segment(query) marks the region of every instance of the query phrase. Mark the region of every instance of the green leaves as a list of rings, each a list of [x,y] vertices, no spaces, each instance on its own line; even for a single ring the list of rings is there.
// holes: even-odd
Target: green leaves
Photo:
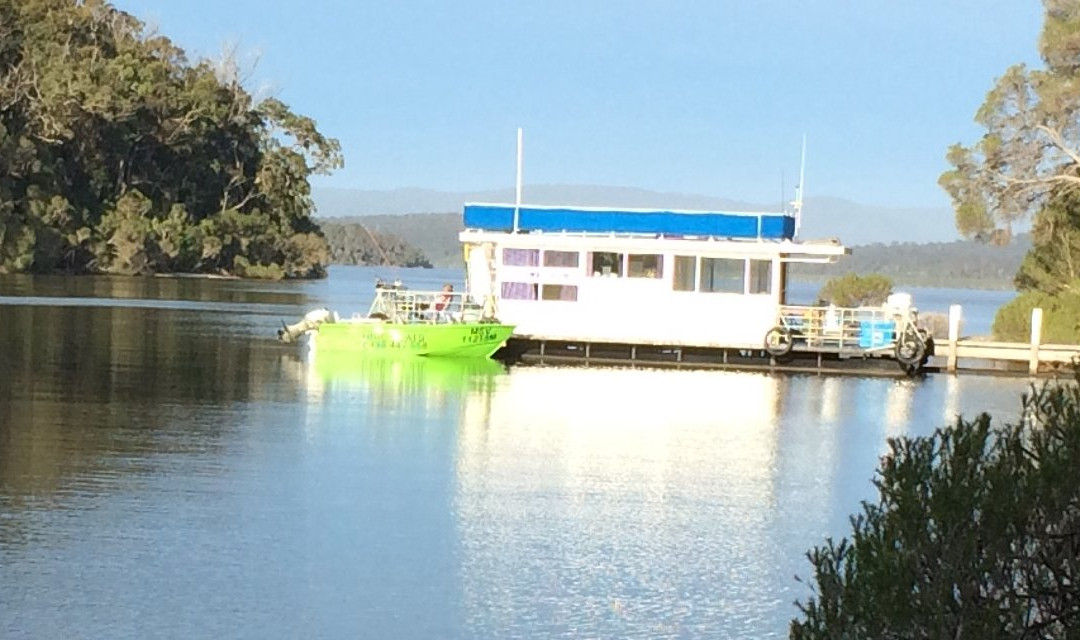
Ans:
[[[818,293],[818,299],[828,303],[843,307],[874,306],[883,304],[892,291],[893,283],[891,279],[883,275],[875,274],[860,276],[852,273],[830,279]]]
[[[951,196],[957,216],[957,228],[965,236],[983,240],[1001,240],[1010,238],[1012,225],[1038,215],[1049,199],[1069,190],[1080,188],[1080,11],[1073,0],[1044,0],[1046,16],[1039,48],[1048,67],[1044,70],[1031,70],[1021,64],[1010,67],[995,83],[975,115],[975,121],[987,129],[982,138],[969,147],[958,144],[949,148],[946,159],[953,168],[944,172],[938,183]]]
[[[0,193],[0,206],[9,209],[22,226],[7,233],[6,270],[94,270],[126,273],[183,270],[258,273],[272,278],[319,274],[324,247],[308,241],[296,245],[292,238],[315,231],[308,179],[313,172],[329,172],[343,164],[339,142],[320,134],[313,120],[293,113],[277,99],[257,105],[235,78],[221,78],[208,61],[189,64],[183,52],[163,36],[145,34],[142,23],[100,0],[0,0]],[[313,252],[306,261],[295,256],[297,245]],[[33,236],[40,247],[30,251],[25,238]]]
[[[1074,383],[1047,384],[1023,399],[1020,423],[994,428],[986,413],[938,431],[928,438],[892,438],[875,482],[880,498],[852,520],[852,539],[830,540],[808,552],[817,587],[813,596],[798,606],[802,617],[791,622],[791,638],[1067,638],[1080,623],[1080,437],[1080,387]]]

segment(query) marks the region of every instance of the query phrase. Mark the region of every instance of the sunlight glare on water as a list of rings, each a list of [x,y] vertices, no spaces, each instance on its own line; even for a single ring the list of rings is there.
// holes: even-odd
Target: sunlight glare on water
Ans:
[[[784,638],[797,599],[808,596],[806,550],[848,530],[848,517],[873,495],[872,475],[889,437],[928,434],[935,428],[985,409],[998,419],[1016,420],[1027,379],[936,375],[916,380],[706,371],[522,366],[415,359],[314,360],[273,337],[281,322],[323,305],[362,310],[371,297],[372,270],[336,269],[328,281],[293,283],[1,277],[0,330],[0,638],[375,637],[412,638]],[[425,287],[454,279],[454,272],[404,274]]]

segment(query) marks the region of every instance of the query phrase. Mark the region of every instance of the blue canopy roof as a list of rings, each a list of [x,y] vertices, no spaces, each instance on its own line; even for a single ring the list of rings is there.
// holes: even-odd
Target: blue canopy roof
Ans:
[[[535,206],[521,206],[518,210],[518,230],[524,232],[544,232],[617,233],[675,236],[702,236],[755,239],[792,239],[794,235],[794,218],[784,213],[737,213],[725,212]],[[515,206],[502,204],[465,204],[463,216],[465,228],[491,231],[510,232],[514,230]]]

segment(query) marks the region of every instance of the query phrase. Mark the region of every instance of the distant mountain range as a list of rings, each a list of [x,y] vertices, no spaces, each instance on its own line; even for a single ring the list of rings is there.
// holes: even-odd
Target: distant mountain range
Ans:
[[[836,238],[848,245],[901,242],[912,243],[948,242],[958,240],[952,210],[946,207],[932,208],[890,207],[857,203],[840,198],[821,196],[807,198],[804,205],[800,237],[805,239]],[[352,217],[425,213],[452,213],[460,215],[465,202],[514,202],[514,188],[469,192],[450,192],[416,188],[385,190],[338,189],[316,187],[313,191],[318,217]],[[754,203],[703,195],[656,192],[637,188],[587,185],[525,185],[523,189],[523,201],[529,204],[683,209],[733,211],[777,211],[782,209],[781,203]]]

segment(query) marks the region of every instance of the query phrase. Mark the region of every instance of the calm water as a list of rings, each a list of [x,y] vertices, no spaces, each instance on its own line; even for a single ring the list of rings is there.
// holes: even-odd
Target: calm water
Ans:
[[[933,376],[920,381],[714,372],[485,366],[375,360],[344,370],[309,361],[272,338],[278,325],[322,304],[346,313],[365,310],[374,276],[399,277],[415,287],[462,281],[460,272],[337,268],[328,280],[311,283],[256,283],[206,280],[0,277],[0,350],[0,636],[7,638],[578,638],[756,638],[785,636],[795,599],[807,596],[805,551],[828,535],[846,534],[848,515],[873,494],[870,479],[888,436],[927,433],[961,413],[1016,418],[1025,379]],[[920,310],[976,298],[985,307],[1009,294],[915,291]]]

